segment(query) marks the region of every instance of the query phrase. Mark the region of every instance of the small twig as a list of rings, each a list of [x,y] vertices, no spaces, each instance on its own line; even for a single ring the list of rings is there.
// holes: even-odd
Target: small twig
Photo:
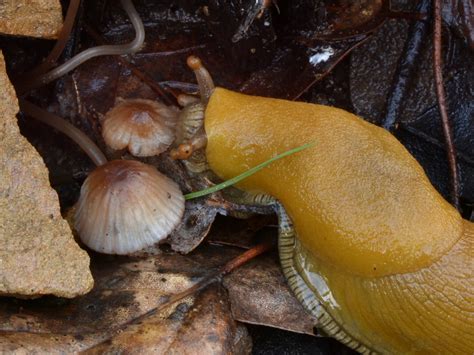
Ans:
[[[259,255],[269,250],[274,246],[270,243],[263,243],[259,244],[233,259],[227,263],[220,269],[219,273],[219,277],[223,277],[244,264],[253,259]]]
[[[392,131],[396,128],[402,109],[402,104],[409,88],[413,77],[413,73],[420,56],[420,49],[425,41],[428,30],[428,23],[423,21],[418,21],[411,26],[409,32],[404,48],[399,60],[385,108],[385,117],[383,122],[383,126],[387,131]],[[417,11],[429,13],[431,0],[421,0],[418,5]]]
[[[433,39],[433,59],[435,83],[439,109],[442,121],[443,131],[447,148],[447,155],[450,169],[451,179],[451,189],[452,201],[455,207],[459,209],[459,181],[456,158],[456,154],[454,146],[452,132],[448,114],[447,108],[442,69],[442,29],[441,6],[441,0],[433,0],[433,16],[434,20]]]
[[[256,19],[260,19],[266,9],[268,9],[273,3],[279,14],[280,10],[275,1],[269,0],[256,0],[253,5],[250,5],[246,10],[246,15],[245,17],[232,37],[231,40],[234,43],[238,42],[246,36],[250,27]]]
[[[290,99],[293,101],[297,100],[304,94],[310,90],[316,83],[320,81],[332,72],[336,65],[339,63],[355,49],[360,46],[368,40],[372,36],[366,35],[363,39],[359,40],[348,49],[326,68],[323,73],[319,73],[314,75],[314,79],[295,95]]]

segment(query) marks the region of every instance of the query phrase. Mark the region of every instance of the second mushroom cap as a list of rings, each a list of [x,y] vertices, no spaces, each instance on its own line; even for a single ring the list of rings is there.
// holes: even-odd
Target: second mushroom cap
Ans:
[[[103,122],[102,133],[104,139],[107,145],[116,150],[128,148],[131,154],[135,156],[144,157],[158,155],[167,149],[175,139],[174,128],[179,110],[154,101],[142,99],[130,99],[122,101],[118,104],[107,113]]]

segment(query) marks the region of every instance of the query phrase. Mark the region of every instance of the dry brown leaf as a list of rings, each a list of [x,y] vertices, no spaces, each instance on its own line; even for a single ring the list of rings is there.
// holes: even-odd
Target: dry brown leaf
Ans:
[[[179,303],[174,309],[172,313],[166,310],[150,317],[138,324],[132,325],[111,339],[104,342],[86,352],[88,354],[119,353],[137,354],[144,353],[189,354],[224,354],[228,353],[237,354],[250,353],[251,347],[251,341],[245,327],[236,323],[231,316],[229,302],[226,291],[219,284],[214,284],[198,295],[191,301]]]
[[[92,292],[87,295],[68,301],[56,298],[46,298],[31,300],[4,299],[0,307],[0,351],[43,351],[47,352],[76,351],[83,351],[114,337],[123,331],[130,337],[136,336],[136,346],[146,341],[132,321],[158,306],[168,305],[169,296],[184,291],[210,272],[237,254],[238,250],[232,249],[222,253],[222,248],[210,247],[188,256],[165,253],[159,256],[151,256],[146,258],[113,257],[102,255],[95,255],[92,267],[96,285]],[[197,328],[211,331],[209,338],[203,336],[201,340],[208,343],[204,346],[228,348],[240,337],[244,337],[242,330],[233,320],[230,314],[226,293],[220,288],[209,291],[188,298],[178,304],[171,304],[156,315],[142,320],[148,332],[155,332],[151,328],[166,330],[168,336],[144,346],[167,347],[170,337],[176,337],[174,347],[178,346],[180,334],[186,334],[189,329]],[[209,326],[201,326],[198,322],[210,316],[209,322],[213,322],[217,325],[212,331]],[[207,309],[207,302],[218,302]],[[200,312],[201,316],[196,318],[192,315],[196,312]],[[193,343],[189,338],[192,333],[188,333],[188,342]],[[183,343],[181,347],[188,346]]]

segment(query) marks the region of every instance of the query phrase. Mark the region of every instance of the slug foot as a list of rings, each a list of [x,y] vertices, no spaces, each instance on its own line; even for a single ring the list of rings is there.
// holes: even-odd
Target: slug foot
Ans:
[[[326,335],[334,338],[349,347],[363,354],[374,354],[376,353],[349,335],[344,330],[323,307],[320,301],[320,297],[330,297],[330,292],[328,288],[326,294],[317,294],[313,289],[308,286],[307,282],[301,275],[301,264],[296,261],[296,254],[301,247],[298,240],[297,235],[292,222],[282,205],[279,202],[276,207],[279,223],[279,231],[278,246],[281,266],[290,288],[298,300],[308,312],[318,319],[318,324],[316,324],[316,328]]]

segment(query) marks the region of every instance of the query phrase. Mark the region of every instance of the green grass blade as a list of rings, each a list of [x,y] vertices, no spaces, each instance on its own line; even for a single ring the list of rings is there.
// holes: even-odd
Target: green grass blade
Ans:
[[[292,149],[278,155],[252,168],[241,174],[223,182],[209,188],[184,195],[185,199],[188,200],[200,197],[219,191],[235,184],[254,174],[270,164],[278,160],[306,149],[311,147],[315,145],[313,141],[312,143],[307,143],[298,147]]]

